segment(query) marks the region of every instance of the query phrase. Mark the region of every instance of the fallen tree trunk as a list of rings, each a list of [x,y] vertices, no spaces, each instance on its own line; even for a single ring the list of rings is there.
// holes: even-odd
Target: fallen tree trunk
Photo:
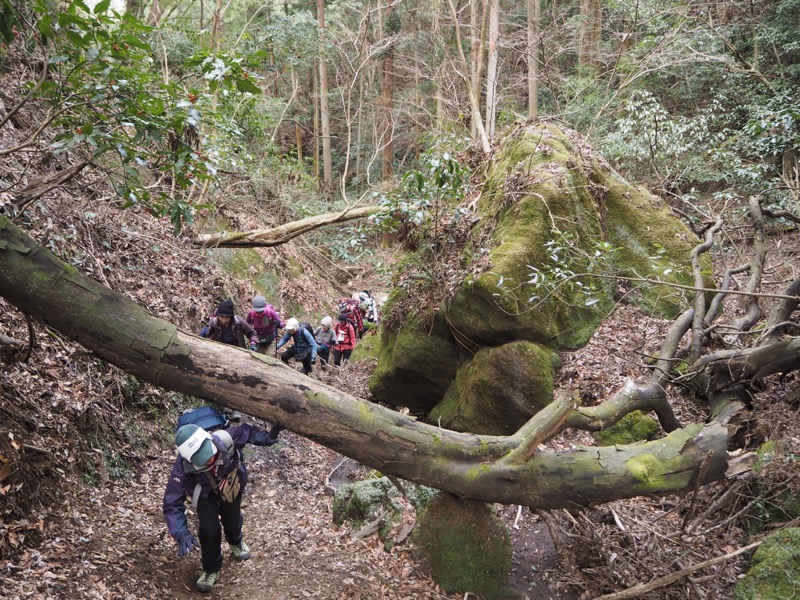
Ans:
[[[515,504],[544,509],[586,506],[639,495],[678,492],[724,478],[728,463],[726,426],[718,422],[689,425],[653,442],[624,446],[584,447],[562,452],[542,450],[539,444],[558,432],[575,406],[571,394],[565,392],[512,436],[481,436],[442,429],[353,397],[303,375],[274,359],[193,336],[150,314],[136,303],[84,276],[27,236],[7,219],[0,216],[0,294],[11,303],[96,353],[99,357],[144,380],[167,389],[200,397],[269,420],[279,420],[292,430],[383,473],[450,492],[462,498]]]
[[[287,223],[271,229],[229,233],[225,232],[210,234],[199,234],[192,240],[196,246],[208,247],[268,247],[280,245],[307,232],[322,226],[366,217],[381,212],[388,210],[385,206],[369,206],[367,207],[355,208],[333,213],[326,213]]]

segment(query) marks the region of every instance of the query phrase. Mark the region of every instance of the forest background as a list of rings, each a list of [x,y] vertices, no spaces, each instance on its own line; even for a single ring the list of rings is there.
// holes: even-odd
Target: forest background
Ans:
[[[0,1],[0,53],[4,74],[0,130],[5,129],[0,158],[8,168],[0,181],[0,209],[45,229],[57,193],[83,193],[80,218],[91,223],[106,205],[127,208],[134,219],[167,218],[178,241],[202,230],[266,227],[356,206],[384,205],[391,216],[307,234],[300,250],[274,258],[284,276],[294,261],[324,263],[322,271],[369,272],[388,284],[398,265],[380,250],[381,232],[429,225],[440,166],[456,158],[469,168],[469,147],[491,156],[494,135],[521,119],[540,116],[578,130],[625,178],[646,185],[695,227],[721,215],[734,222],[746,215],[750,195],[774,212],[800,213],[797,159],[800,1],[769,2],[502,2],[498,0],[365,2],[130,2],[126,5]],[[299,291],[273,272],[257,270],[257,287],[279,300],[288,312],[328,309],[310,290]],[[87,264],[75,231],[68,227],[49,238],[50,247],[93,275],[113,279],[104,266]],[[165,300],[162,312],[194,329],[200,315]],[[18,541],[5,526],[3,541],[7,556],[18,553]],[[209,306],[217,296],[238,291],[222,285],[205,290]],[[4,514],[6,524],[29,513],[11,503]],[[347,277],[334,291],[346,291]]]

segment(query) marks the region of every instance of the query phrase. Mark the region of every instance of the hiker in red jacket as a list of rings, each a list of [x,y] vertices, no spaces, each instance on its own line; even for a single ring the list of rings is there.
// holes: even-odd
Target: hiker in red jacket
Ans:
[[[343,359],[345,364],[350,357],[357,340],[355,329],[349,321],[347,313],[341,313],[338,317],[337,323],[333,326],[334,336],[336,343],[334,347],[334,366],[340,366]]]

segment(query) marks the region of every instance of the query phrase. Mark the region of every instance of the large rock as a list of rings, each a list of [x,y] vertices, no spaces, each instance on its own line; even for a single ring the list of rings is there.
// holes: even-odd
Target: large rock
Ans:
[[[429,566],[433,579],[448,593],[472,593],[487,599],[494,599],[514,597],[507,586],[508,576],[511,570],[512,550],[509,532],[490,505],[483,502],[465,500],[461,501],[449,494],[436,495],[418,516],[412,539],[415,557]]]
[[[392,330],[388,328],[382,332],[379,363],[369,382],[370,390],[377,400],[396,406],[405,406],[412,410],[426,412],[442,398],[463,358],[444,321],[437,314],[429,324],[419,318],[415,318],[399,329]]]
[[[442,400],[429,414],[428,420],[449,429],[470,431],[478,434],[501,435],[511,435],[540,410],[552,401],[554,378],[554,369],[560,362],[557,354],[548,349],[526,341],[517,341],[494,348],[480,350],[471,361],[462,365]]]
[[[781,600],[797,597],[800,578],[800,528],[789,528],[768,536],[754,554],[750,570],[734,589],[734,600]]]
[[[426,413],[445,399],[438,415],[456,416],[453,406],[480,398],[485,408],[461,408],[453,422],[459,429],[479,431],[488,407],[498,406],[508,390],[471,381],[465,364],[481,359],[474,353],[524,340],[554,351],[583,346],[624,290],[626,301],[634,302],[651,313],[671,318],[688,304],[686,292],[666,286],[621,284],[609,275],[656,279],[670,283],[693,285],[689,256],[698,240],[682,222],[672,216],[665,204],[642,188],[627,183],[575,133],[538,122],[516,125],[492,160],[477,206],[476,222],[464,247],[461,263],[467,263],[476,249],[487,248],[490,267],[466,280],[434,314],[422,315],[405,324],[403,319],[390,320],[383,333],[378,366],[369,383],[376,400]],[[553,367],[541,369],[541,382],[526,386],[544,391],[555,376]],[[532,283],[537,273],[552,285],[545,287]],[[532,407],[541,405],[539,397],[527,401]],[[604,277],[591,277],[586,273],[602,273]],[[453,383],[459,372],[462,385]],[[491,398],[475,393],[478,387]]]

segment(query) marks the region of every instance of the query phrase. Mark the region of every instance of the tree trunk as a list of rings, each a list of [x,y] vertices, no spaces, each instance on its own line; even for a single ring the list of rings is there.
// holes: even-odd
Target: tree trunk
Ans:
[[[499,30],[499,0],[489,0],[489,32],[487,61],[485,127],[486,134],[491,137],[495,132],[497,107],[498,52]]]
[[[393,48],[389,47],[386,51],[383,61],[381,94],[382,98],[382,107],[384,118],[381,143],[382,151],[382,181],[387,182],[392,180],[394,176],[394,147],[393,143],[394,133],[393,100]]]
[[[323,177],[321,194],[330,201],[333,196],[333,184],[330,115],[328,92],[328,86],[327,65],[321,43],[319,59],[319,97],[322,145]],[[325,15],[324,0],[317,0],[317,13],[319,26],[322,36],[325,31]]]
[[[541,14],[541,0],[527,0],[527,43],[528,85],[528,101],[529,117],[534,118],[538,117],[539,62],[539,44],[538,40]]]
[[[581,0],[580,4],[581,10],[581,16],[579,37],[579,63],[584,66],[597,67],[599,64],[599,50],[602,28],[602,7],[601,0]]]
[[[94,352],[97,356],[144,380],[164,388],[202,398],[269,420],[278,420],[293,431],[383,473],[450,492],[462,498],[522,505],[544,509],[581,507],[639,495],[674,493],[723,478],[728,465],[727,428],[717,421],[676,430],[657,441],[626,446],[580,447],[570,451],[541,450],[539,444],[558,432],[576,408],[576,399],[564,393],[510,437],[485,436],[449,431],[350,396],[304,375],[272,358],[197,337],[155,317],[129,299],[88,278],[31,239],[6,218],[0,216],[0,294],[12,304]]]

